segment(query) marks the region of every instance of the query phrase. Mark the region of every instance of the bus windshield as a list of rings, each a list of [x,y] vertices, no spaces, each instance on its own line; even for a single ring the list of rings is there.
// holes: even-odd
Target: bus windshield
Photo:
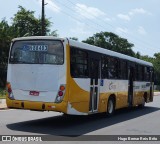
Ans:
[[[10,59],[10,63],[23,64],[21,63],[28,64],[54,64],[59,65],[63,64],[64,60],[64,51],[62,42],[57,40],[58,41],[44,40],[29,40],[25,41],[18,41],[14,42],[11,50]]]

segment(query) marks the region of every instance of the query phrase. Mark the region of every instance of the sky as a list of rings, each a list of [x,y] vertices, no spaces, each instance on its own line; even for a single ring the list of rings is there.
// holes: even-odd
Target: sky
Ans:
[[[52,22],[51,30],[57,30],[59,37],[77,37],[79,41],[85,40],[89,37],[96,33],[103,31],[112,32],[118,35],[123,38],[126,38],[129,42],[134,44],[133,50],[136,52],[138,51],[142,55],[146,55],[153,56],[155,53],[160,52],[160,44],[159,46],[160,38],[159,34],[160,20],[160,11],[159,7],[160,3],[160,0],[99,0],[45,0],[45,13],[46,17]],[[41,0],[2,0],[0,6],[0,21],[4,18],[11,24],[12,22],[11,17],[14,17],[18,10],[18,6],[20,5],[29,10],[35,11],[36,18],[41,17]]]

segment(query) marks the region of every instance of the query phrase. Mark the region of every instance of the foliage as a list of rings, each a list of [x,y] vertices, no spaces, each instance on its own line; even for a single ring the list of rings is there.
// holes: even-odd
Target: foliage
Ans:
[[[49,33],[48,32],[48,36],[51,36],[58,37],[57,30],[55,30]]]
[[[36,18],[34,15],[34,11],[31,11],[27,10],[21,6],[19,6],[19,10],[18,11],[14,16],[14,18],[12,18],[13,22],[13,27],[18,31],[17,34],[18,34],[17,37],[30,36],[40,36],[41,34],[41,20],[40,18]],[[45,19],[45,33],[47,33],[51,30],[49,28],[51,24],[51,22],[47,19]]]
[[[76,37],[70,37],[69,39],[73,40],[78,41],[78,38]]]
[[[154,68],[155,72],[155,82],[158,84],[160,84],[160,53],[155,53],[154,56],[155,57],[153,61]]]
[[[8,56],[8,54],[10,42],[12,38],[12,33],[13,35],[12,31],[12,27],[9,26],[7,21],[4,19],[0,22],[0,60],[1,58],[0,62],[1,62],[0,64],[4,63],[4,61]]]
[[[115,34],[111,32],[99,32],[101,33],[97,33],[83,41],[83,42],[93,45],[101,47],[107,49],[118,52],[124,54],[131,56],[134,56],[135,58],[135,54],[133,50],[132,51],[132,46],[133,48],[134,44],[128,42],[127,39],[122,38]]]
[[[0,99],[3,98],[5,98],[6,94],[6,90],[5,90],[1,88],[0,89]]]
[[[152,63],[154,67],[154,73],[155,77],[154,78],[155,84],[156,84],[160,85],[160,53],[156,53],[155,52],[154,57],[145,56],[141,56],[141,59]]]
[[[9,48],[10,42],[12,38],[12,27],[9,26],[7,21],[4,18],[0,23],[0,86],[5,87],[6,75],[7,63]]]

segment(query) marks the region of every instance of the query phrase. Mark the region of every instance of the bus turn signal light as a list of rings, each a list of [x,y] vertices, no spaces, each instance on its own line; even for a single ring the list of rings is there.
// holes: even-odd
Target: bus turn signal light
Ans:
[[[6,84],[6,86],[8,93],[11,93],[12,92],[11,85],[9,82]]]
[[[65,89],[65,88],[62,84],[60,87],[61,92],[62,91],[66,90]]]
[[[14,99],[14,96],[12,90],[11,85],[8,81],[6,87],[7,88],[8,96],[10,99]]]
[[[55,102],[58,103],[62,102],[63,98],[65,94],[65,85],[60,85],[57,96]]]

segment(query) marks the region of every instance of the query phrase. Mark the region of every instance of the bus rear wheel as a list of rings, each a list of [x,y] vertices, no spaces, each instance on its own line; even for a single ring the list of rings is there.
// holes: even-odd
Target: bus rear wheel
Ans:
[[[113,97],[110,97],[108,101],[107,108],[107,116],[112,116],[114,114],[115,110],[115,102]]]

